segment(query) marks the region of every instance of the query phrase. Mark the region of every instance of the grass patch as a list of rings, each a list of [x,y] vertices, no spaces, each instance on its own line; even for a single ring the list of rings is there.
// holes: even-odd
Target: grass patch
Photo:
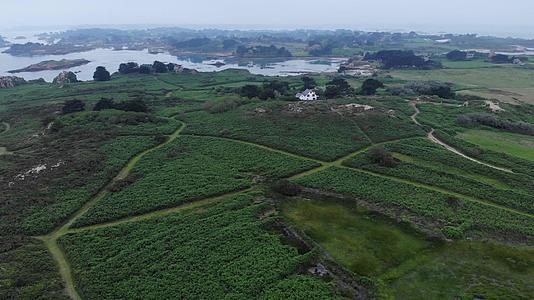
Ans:
[[[500,132],[485,130],[477,130],[473,129],[462,132],[458,136],[460,138],[477,145],[490,150],[507,154],[532,161],[534,161],[534,137],[520,134]]]
[[[356,273],[367,276],[375,276],[413,256],[430,246],[430,242],[426,241],[412,231],[405,229],[389,220],[350,204],[333,201],[325,201],[297,199],[288,201],[282,204],[283,215],[293,223],[298,225],[307,235],[317,242],[340,263]]]
[[[526,241],[531,240],[534,234],[534,218],[495,207],[464,199],[461,206],[455,205],[446,200],[451,196],[436,190],[430,189],[401,180],[394,180],[386,177],[373,175],[360,171],[343,168],[332,167],[320,172],[296,179],[297,183],[314,188],[349,195],[355,198],[370,202],[386,211],[388,215],[395,215],[400,211],[405,212],[408,218],[424,222],[434,231],[441,232],[446,236],[458,238],[471,231],[477,232],[481,231],[487,233],[500,235],[504,238],[520,238]]]

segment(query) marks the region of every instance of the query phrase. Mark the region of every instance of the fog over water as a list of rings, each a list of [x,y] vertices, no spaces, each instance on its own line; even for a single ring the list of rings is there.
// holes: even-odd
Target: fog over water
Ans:
[[[31,26],[35,29],[58,25],[69,26],[112,24],[143,24],[177,26],[188,26],[238,28],[264,28],[281,29],[304,28],[340,28],[370,30],[387,30],[436,32],[473,33],[490,34],[500,36],[534,37],[534,0],[509,0],[504,2],[483,0],[402,0],[333,0],[329,1],[307,0],[204,0],[186,1],[164,0],[101,0],[83,1],[61,0],[44,1],[38,0],[18,0],[16,1],[2,1],[0,12],[0,34],[5,33],[6,29],[19,28]]]

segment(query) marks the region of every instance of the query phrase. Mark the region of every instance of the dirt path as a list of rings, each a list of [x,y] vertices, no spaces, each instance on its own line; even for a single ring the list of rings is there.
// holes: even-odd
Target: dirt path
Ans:
[[[1,123],[4,127],[4,129],[1,133],[0,131],[0,135],[5,133],[9,131],[10,129],[11,128],[9,123],[5,122],[1,122]],[[3,155],[9,155],[14,153],[9,151],[8,151],[6,147],[0,147],[0,156]]]
[[[1,134],[3,134],[9,131],[11,127],[10,128],[10,124],[6,122],[4,122],[0,123],[4,126],[4,130],[1,132],[0,133]]]
[[[185,124],[182,124],[182,126],[169,136],[165,142],[157,145],[142,152],[131,158],[128,162],[115,177],[92,198],[87,202],[62,225],[56,228],[54,231],[47,235],[38,237],[40,239],[44,242],[59,268],[59,271],[66,286],[66,290],[70,298],[77,300],[81,298],[78,292],[77,292],[71,268],[68,261],[58,243],[58,239],[69,231],[69,229],[72,225],[77,220],[94,206],[94,204],[106,196],[109,192],[109,188],[118,181],[126,178],[133,168],[139,161],[142,157],[170,143],[180,136],[181,131],[185,128]]]
[[[447,150],[451,152],[464,158],[474,162],[494,169],[509,173],[513,173],[513,171],[509,169],[496,166],[481,161],[471,157],[465,154],[437,138],[434,134],[435,130],[431,127],[431,131],[427,134],[427,138],[431,141],[443,147]],[[422,127],[422,124],[417,120],[417,116],[421,113],[415,102],[411,101],[410,104],[415,110],[415,113],[411,117],[412,121],[417,125]]]
[[[131,158],[128,162],[115,177],[92,198],[87,202],[63,224],[47,235],[36,237],[44,242],[56,262],[70,298],[77,300],[82,298],[77,291],[71,268],[63,251],[58,243],[58,239],[65,234],[119,225],[124,223],[140,221],[177,212],[196,208],[215,203],[226,197],[252,190],[253,187],[203,199],[169,208],[99,224],[78,228],[70,228],[76,221],[109,193],[109,189],[114,183],[127,177],[138,162],[146,155],[164,146],[178,138],[187,124],[183,123],[181,127],[174,132],[165,142],[144,151]],[[399,178],[378,174],[363,170],[343,166],[343,162],[359,154],[363,153],[374,146],[399,141],[397,140],[374,144],[350,153],[333,161],[328,162],[319,160],[263,145],[236,139],[214,136],[210,137],[246,144],[293,157],[317,162],[319,166],[289,177],[291,180],[319,172],[330,167],[338,167],[347,168],[383,177],[421,187],[457,196],[467,200],[505,210],[525,216],[534,217],[531,215],[471,197],[449,191],[444,189]],[[447,145],[437,139],[433,141],[445,147],[449,150],[468,159],[471,159],[451,147],[447,148]],[[420,111],[413,103],[416,112],[411,117],[414,122],[421,126],[416,118]],[[432,131],[429,135],[435,138]],[[399,139],[401,140],[414,138],[415,137]],[[475,161],[482,164],[486,164],[473,159]],[[501,168],[490,166],[501,170]]]

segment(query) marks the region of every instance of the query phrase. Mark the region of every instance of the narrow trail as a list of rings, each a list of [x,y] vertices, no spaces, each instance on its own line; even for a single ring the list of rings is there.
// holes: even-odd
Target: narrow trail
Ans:
[[[80,232],[102,228],[110,227],[128,223],[141,221],[170,214],[177,212],[181,212],[201,207],[221,201],[222,199],[253,190],[253,187],[250,188],[242,189],[220,195],[207,198],[199,200],[194,200],[190,202],[181,204],[177,206],[172,207],[154,211],[108,222],[76,228],[71,228],[66,231],[66,233],[71,233]]]
[[[59,268],[60,274],[66,286],[66,290],[70,298],[75,300],[82,299],[77,291],[72,273],[72,270],[63,252],[58,243],[58,239],[69,231],[69,228],[97,202],[106,196],[109,192],[109,188],[118,181],[126,178],[133,168],[139,161],[144,156],[170,143],[180,136],[181,131],[185,128],[185,124],[183,123],[174,133],[170,135],[166,141],[142,152],[131,158],[118,174],[91,199],[87,202],[62,225],[56,228],[54,231],[47,235],[38,237],[38,239],[42,240],[45,244]]]
[[[530,218],[534,218],[534,215],[527,212],[520,211],[512,208],[507,207],[491,202],[448,190],[447,189],[423,183],[405,179],[388,175],[378,173],[362,169],[350,167],[342,165],[341,168],[349,169],[354,170],[371,175],[384,178],[398,182],[412,185],[413,186],[420,187],[425,189],[439,192],[445,194],[451,195],[460,198],[486,206],[503,210],[526,217]]]
[[[501,171],[509,173],[515,173],[509,169],[496,166],[476,159],[469,156],[465,154],[453,147],[447,144],[439,139],[434,135],[435,129],[431,127],[431,131],[427,134],[427,138],[431,141],[443,147],[447,150],[466,159],[485,166]],[[410,104],[415,110],[415,113],[410,117],[415,124],[422,127],[423,125],[417,120],[417,116],[421,113],[415,102],[411,101]]]
[[[3,155],[10,155],[14,154],[13,152],[9,151],[8,151],[6,147],[0,147],[0,156]],[[1,135],[9,131],[10,129],[11,128],[9,123],[5,122],[1,122],[1,123],[4,127],[4,130],[1,131],[0,134]]]
[[[331,167],[346,168],[379,176],[420,187],[458,196],[469,201],[501,209],[524,216],[530,217],[534,216],[529,214],[464,195],[456,193],[440,188],[395,177],[375,173],[355,168],[344,166],[343,162],[376,146],[394,142],[400,140],[413,139],[419,137],[409,137],[396,140],[373,144],[350,153],[333,161],[323,161],[248,141],[230,138],[209,135],[181,134],[186,125],[183,121],[181,127],[171,134],[165,142],[148,149],[132,157],[116,176],[91,199],[87,202],[63,224],[59,226],[51,233],[37,238],[43,241],[58,266],[60,274],[65,284],[67,292],[70,298],[75,300],[82,299],[77,290],[71,267],[63,251],[58,243],[58,239],[65,234],[79,232],[120,225],[121,224],[145,220],[155,217],[192,209],[215,203],[227,197],[248,191],[253,190],[254,186],[252,187],[185,203],[172,207],[108,222],[77,228],[70,227],[99,201],[109,194],[110,187],[118,181],[126,178],[138,162],[146,155],[165,146],[181,136],[204,136],[226,140],[257,147],[267,150],[297,158],[317,162],[319,166],[287,178],[295,179],[316,173]],[[468,159],[471,159],[451,147],[447,147],[437,139],[432,141],[439,144],[449,150]],[[421,126],[416,117],[420,112],[414,102],[412,104],[416,111],[411,117],[414,123]],[[472,159],[472,160],[487,166],[485,163]],[[487,165],[498,170],[502,168]],[[9,130],[9,124],[5,123],[7,130]],[[433,136],[433,129],[429,136]]]
[[[2,122],[0,123],[4,126],[4,130],[1,132],[0,133],[1,134],[3,134],[9,131],[11,128],[10,124],[6,122]]]

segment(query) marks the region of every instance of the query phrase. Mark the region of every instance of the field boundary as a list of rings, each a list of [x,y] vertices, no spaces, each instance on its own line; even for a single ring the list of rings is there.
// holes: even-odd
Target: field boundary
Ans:
[[[422,138],[419,136],[402,138],[376,143],[371,144],[332,161],[324,161],[264,145],[239,139],[211,135],[193,134],[181,134],[188,124],[180,120],[181,126],[168,136],[166,141],[145,150],[130,158],[117,175],[112,179],[94,196],[64,222],[47,235],[35,237],[42,240],[58,266],[62,278],[66,286],[66,290],[70,298],[75,300],[82,299],[77,290],[71,267],[65,254],[58,243],[58,239],[65,234],[99,229],[132,222],[147,220],[152,218],[216,203],[227,197],[253,190],[257,185],[219,195],[189,201],[176,206],[152,211],[107,222],[76,228],[70,227],[99,201],[109,194],[109,189],[114,183],[127,177],[138,162],[146,155],[161,148],[175,140],[180,136],[207,137],[234,142],[261,148],[270,151],[305,160],[316,162],[318,166],[287,177],[289,179],[296,179],[316,173],[331,167],[336,167],[348,169],[390,179],[426,189],[457,196],[463,199],[528,217],[533,218],[533,215],[505,207],[441,188],[430,185],[381,174],[346,166],[342,163],[353,157],[365,152],[374,147],[403,140]],[[415,103],[411,104],[417,111],[410,117],[417,125],[422,126],[416,119],[419,111]]]

